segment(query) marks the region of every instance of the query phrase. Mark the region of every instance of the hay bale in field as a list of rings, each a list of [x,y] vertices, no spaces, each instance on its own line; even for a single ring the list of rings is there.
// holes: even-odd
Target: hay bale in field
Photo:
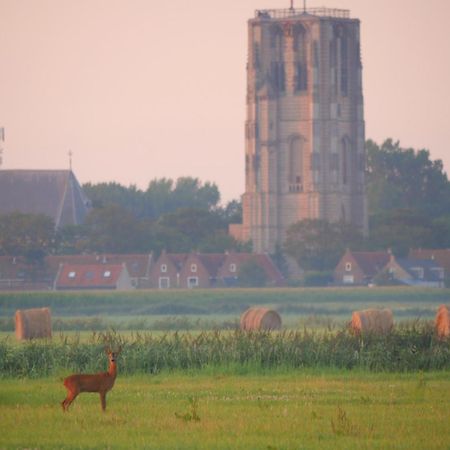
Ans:
[[[51,338],[51,312],[49,308],[35,308],[37,309],[17,310],[15,316],[15,328],[16,338],[19,340],[38,338]]]
[[[280,315],[275,311],[267,308],[257,307],[253,307],[255,308],[250,308],[243,313],[240,319],[240,325],[241,329],[246,331],[253,330],[277,330],[281,328],[282,321]]]
[[[441,305],[438,309],[435,319],[435,327],[438,338],[442,339],[446,338],[450,336],[450,312],[449,308],[445,305]]]
[[[367,309],[369,310],[357,311],[352,312],[352,318],[350,326],[355,334],[367,333],[388,334],[392,329],[394,324],[393,321],[393,315],[392,310],[388,309]]]

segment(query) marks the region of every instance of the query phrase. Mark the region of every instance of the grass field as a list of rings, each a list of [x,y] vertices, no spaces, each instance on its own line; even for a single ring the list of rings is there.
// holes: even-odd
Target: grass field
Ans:
[[[374,288],[292,288],[228,289],[157,290],[116,292],[0,292],[0,331],[14,331],[14,315],[17,309],[51,307],[54,331],[103,331],[113,328],[117,330],[149,330],[153,331],[182,330],[230,329],[237,325],[241,314],[250,306],[260,305],[276,309],[282,317],[284,329],[321,328],[332,326],[340,327],[350,320],[353,311],[369,308],[391,308],[396,322],[419,319],[432,320],[439,305],[449,301],[450,289],[411,288],[405,287],[378,287]]]
[[[34,448],[51,449],[55,448],[180,449],[367,449],[450,449],[450,378],[448,372],[437,372],[402,374],[372,374],[365,372],[303,370],[282,372],[272,371],[262,375],[229,375],[211,370],[190,373],[162,373],[152,376],[118,376],[115,387],[108,395],[106,412],[102,414],[98,395],[83,394],[77,398],[68,413],[63,413],[60,404],[65,395],[61,380],[53,377],[30,380],[0,379],[0,410],[1,422],[0,445],[1,449]]]

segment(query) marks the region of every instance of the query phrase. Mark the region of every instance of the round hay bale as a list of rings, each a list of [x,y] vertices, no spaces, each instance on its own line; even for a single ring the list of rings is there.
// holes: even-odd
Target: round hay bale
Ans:
[[[19,340],[23,340],[37,338],[51,338],[51,313],[49,308],[35,308],[37,309],[17,310],[15,316],[15,328],[16,338]]]
[[[392,330],[394,323],[392,310],[388,309],[369,309],[361,311],[354,311],[352,314],[352,318],[350,326],[355,334],[367,333],[388,334]]]
[[[240,319],[240,325],[241,329],[246,331],[255,330],[280,330],[282,322],[280,315],[275,311],[267,308],[257,307],[253,307],[255,308],[250,308],[243,313]]]
[[[450,336],[450,312],[449,308],[445,305],[440,305],[437,311],[435,319],[435,327],[438,338],[442,339],[446,338]]]

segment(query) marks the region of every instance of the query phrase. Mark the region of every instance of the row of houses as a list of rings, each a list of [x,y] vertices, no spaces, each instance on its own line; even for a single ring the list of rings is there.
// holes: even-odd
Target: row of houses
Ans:
[[[365,252],[355,252],[347,249],[334,271],[334,283],[340,285],[371,285],[384,278],[385,282],[392,282],[411,286],[434,287],[444,287],[445,278],[446,274],[450,274],[450,249],[431,250],[427,249],[410,250],[408,257],[404,258],[398,258],[389,251]]]
[[[163,251],[156,259],[152,254],[146,255],[135,254],[129,255],[106,254],[102,255],[53,255],[46,257],[42,265],[34,266],[27,264],[23,259],[4,256],[0,256],[0,290],[20,290],[27,289],[44,290],[53,289],[58,290],[111,289],[120,290],[157,288],[161,289],[176,288],[192,288],[231,287],[239,284],[239,273],[242,265],[251,261],[258,265],[264,272],[267,285],[279,286],[284,284],[284,278],[269,256],[265,254],[258,254],[229,252],[221,254],[204,254],[195,252],[178,254]]]
[[[258,254],[229,252],[221,254],[183,253],[168,253],[163,251],[156,259],[153,254],[144,255],[140,254],[68,255],[49,255],[40,266],[27,264],[23,258],[4,256],[0,256],[0,290],[50,290],[114,289],[118,290],[141,289],[199,288],[230,287],[239,285],[239,273],[244,264],[252,261],[262,269],[268,286],[284,286],[286,281],[268,254]],[[334,285],[369,285],[379,283],[381,279],[412,286],[443,287],[446,275],[450,273],[450,249],[432,250],[411,250],[407,258],[398,258],[389,251],[365,252],[346,251],[334,270]]]

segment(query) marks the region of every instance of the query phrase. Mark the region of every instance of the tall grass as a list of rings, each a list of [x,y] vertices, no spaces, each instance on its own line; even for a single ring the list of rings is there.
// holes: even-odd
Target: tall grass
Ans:
[[[288,331],[277,333],[264,332],[218,331],[197,333],[135,334],[127,338],[115,333],[100,334],[94,333],[88,341],[61,336],[51,341],[32,341],[19,346],[6,339],[0,340],[0,377],[36,377],[75,371],[85,372],[105,370],[106,362],[103,352],[104,347],[121,345],[123,349],[119,361],[120,372],[125,374],[156,373],[163,371],[198,370],[209,368],[218,368],[232,372],[248,371],[258,373],[269,370],[311,368],[360,369],[374,371],[421,371],[450,369],[450,341],[437,341],[430,326],[415,324],[399,328],[388,336],[367,335],[362,337],[353,336],[345,330],[334,332]]]

